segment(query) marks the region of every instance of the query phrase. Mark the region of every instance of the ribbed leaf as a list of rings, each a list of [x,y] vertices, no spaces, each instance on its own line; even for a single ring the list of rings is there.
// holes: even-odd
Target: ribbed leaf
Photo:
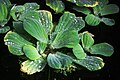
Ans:
[[[3,26],[5,27],[0,27],[0,33],[5,33],[9,31],[10,29],[10,27],[8,26]]]
[[[118,13],[119,11],[119,7],[115,4],[108,4],[110,5],[105,5],[101,11],[100,11],[102,16],[112,14]]]
[[[106,24],[106,25],[111,26],[115,25],[115,23],[114,19],[104,18],[103,17],[101,21]]]
[[[79,64],[79,65],[84,67],[91,71],[95,71],[100,69],[104,67],[104,63],[102,59],[99,57],[92,56],[88,56],[84,59],[78,60],[74,60],[75,63]]]
[[[70,30],[72,31],[59,32],[56,37],[52,44],[50,45],[54,48],[60,48],[65,47],[72,48],[79,43],[79,36],[77,31],[75,30]]]
[[[39,6],[38,4],[34,2],[32,3],[25,3],[24,6],[26,11],[36,10],[40,8],[40,4]]]
[[[73,52],[74,56],[75,55],[77,59],[84,59],[86,56],[86,54],[80,44],[79,44],[75,46],[74,45]]]
[[[45,29],[47,33],[51,33],[53,28],[52,17],[52,16],[51,12],[43,10],[41,10],[40,9],[39,14],[40,21],[44,27],[44,29]]]
[[[99,25],[100,24],[100,20],[102,20],[98,17],[93,15],[94,14],[90,14],[85,17],[85,21],[86,21],[88,25],[95,26]]]
[[[33,44],[27,41],[19,35],[17,33],[9,31],[5,36],[4,39],[5,44],[8,45],[8,48],[11,53],[15,55],[23,55],[24,54],[22,50],[23,46],[26,45],[33,45]]]
[[[36,48],[34,46],[30,45],[26,45],[24,46],[23,47],[23,51],[27,57],[28,58],[31,60],[35,60],[40,58],[41,56],[38,52]]]
[[[84,49],[89,50],[90,47],[94,44],[94,40],[89,32],[83,32],[81,39],[82,40],[82,44],[83,48],[86,48]]]
[[[41,54],[44,52],[47,46],[47,44],[39,41],[37,42],[37,46],[38,52],[39,50]]]
[[[62,0],[46,0],[46,5],[53,9],[56,13],[60,13],[64,11],[65,7],[64,2],[63,4]]]
[[[10,0],[0,0],[0,4],[1,3],[7,6],[11,5],[11,4]]]
[[[76,17],[75,14],[69,12],[65,12],[60,18],[59,22],[55,29],[55,31],[56,33],[62,31],[71,30],[76,29],[74,30],[80,31],[84,26],[85,28],[85,23],[83,19],[79,17]]]
[[[24,20],[23,23],[24,28],[27,32],[38,40],[44,43],[47,43],[48,41],[48,36],[44,28],[43,27],[43,26],[38,20],[30,18],[28,18]]]
[[[53,68],[58,69],[62,69],[68,66],[72,63],[72,58],[69,56],[60,52],[55,52],[57,53],[53,54],[50,53],[47,58],[48,65]]]
[[[46,61],[42,59],[37,59],[39,60],[35,60],[31,61],[32,60],[27,60],[23,62],[22,62],[20,71],[21,70],[23,72],[29,74],[27,75],[31,75],[37,72],[39,72],[43,70],[46,65]]]
[[[114,50],[114,49],[110,44],[106,43],[101,43],[93,45],[90,49],[91,50],[90,53],[93,54],[97,54],[105,56],[111,56],[113,54]]]

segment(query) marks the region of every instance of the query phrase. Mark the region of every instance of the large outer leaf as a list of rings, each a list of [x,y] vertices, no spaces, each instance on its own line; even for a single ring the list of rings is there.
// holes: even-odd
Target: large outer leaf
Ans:
[[[43,26],[38,20],[30,18],[28,18],[24,20],[23,24],[24,28],[27,32],[38,40],[42,42],[47,43],[48,41],[48,36],[44,28],[43,27]]]
[[[39,13],[39,18],[41,23],[44,27],[44,29],[45,29],[47,33],[51,33],[53,28],[52,17],[52,16],[51,12],[44,10],[40,10]]]
[[[97,54],[105,56],[111,56],[113,54],[114,50],[114,49],[110,44],[106,43],[101,43],[93,45],[90,49],[90,53],[93,54]]]
[[[51,43],[52,48],[60,48],[65,47],[72,48],[79,43],[79,36],[77,31],[76,30],[72,30],[70,31],[66,31],[62,32],[62,31],[58,33],[55,39],[52,44]]]
[[[89,32],[83,32],[81,39],[82,40],[82,44],[83,48],[87,49],[88,51],[90,47],[94,44],[94,40]]]
[[[56,33],[61,31],[72,30],[74,29],[80,31],[84,26],[85,28],[85,23],[82,18],[74,16],[76,15],[74,14],[69,12],[65,12],[60,18],[59,22],[55,29],[55,31]]]
[[[91,71],[95,71],[100,69],[104,67],[104,63],[102,59],[99,57],[92,56],[88,56],[84,59],[78,60],[74,60],[75,63],[79,64],[79,65],[84,67]]]
[[[56,13],[60,13],[64,11],[63,10],[65,9],[65,6],[63,2],[61,1],[63,0],[46,0],[46,5],[53,9]]]
[[[8,26],[3,26],[5,27],[0,27],[0,33],[5,33],[10,30],[10,27]]]
[[[23,72],[29,74],[27,75],[31,75],[37,72],[39,72],[43,70],[46,65],[46,61],[42,59],[37,59],[39,60],[30,61],[32,60],[27,60],[23,62],[22,62],[20,71],[21,70]]]
[[[110,5],[105,5],[101,11],[100,12],[102,16],[112,14],[120,12],[119,11],[119,7],[115,4],[108,4]]]
[[[111,26],[115,25],[115,20],[113,19],[106,18],[102,18],[101,21],[106,24],[106,25]]]
[[[100,18],[99,17],[92,14],[90,14],[85,17],[85,21],[86,21],[88,25],[95,26],[96,26],[100,24]]]
[[[68,66],[72,63],[72,58],[69,56],[60,52],[55,52],[57,53],[53,54],[50,53],[47,58],[48,65],[53,68],[58,69],[62,69]]]
[[[35,60],[40,58],[41,56],[38,52],[36,48],[34,46],[30,45],[26,45],[23,47],[23,51],[27,57],[31,60]]]
[[[86,54],[83,49],[81,45],[79,44],[75,46],[74,46],[73,50],[73,54],[78,58],[76,59],[84,59],[86,56]]]
[[[27,41],[19,35],[17,33],[9,31],[5,36],[4,39],[5,44],[8,45],[8,48],[11,53],[15,55],[23,55],[24,54],[22,50],[23,46],[26,45],[33,45],[33,44]]]

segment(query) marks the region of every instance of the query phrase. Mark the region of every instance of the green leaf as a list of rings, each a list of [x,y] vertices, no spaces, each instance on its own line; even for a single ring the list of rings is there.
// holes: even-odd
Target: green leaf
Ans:
[[[76,3],[77,0],[66,0],[73,3]]]
[[[41,10],[40,9],[39,14],[40,21],[44,28],[48,34],[52,32],[53,26],[52,20],[52,16],[51,12],[45,10]]]
[[[104,63],[102,59],[99,57],[92,56],[88,56],[84,59],[78,60],[74,60],[75,63],[79,64],[79,65],[84,67],[91,71],[94,71],[99,70],[104,67]]]
[[[77,59],[85,59],[86,55],[86,54],[80,44],[79,44],[75,46],[74,45],[73,52],[74,56],[75,55]]]
[[[101,21],[106,24],[106,25],[111,26],[115,25],[115,23],[114,19],[104,18],[102,18]]]
[[[99,4],[98,5],[102,7],[108,4],[109,2],[109,0],[97,0]]]
[[[64,2],[63,4],[62,0],[46,0],[46,5],[53,9],[56,13],[60,13],[64,11],[65,7]]]
[[[39,6],[38,4],[34,2],[32,3],[25,3],[24,6],[26,11],[36,10],[40,8],[40,4]]]
[[[47,43],[48,41],[48,37],[47,33],[46,33],[44,28],[43,27],[43,26],[38,20],[30,18],[28,18],[24,20],[23,23],[24,28],[27,32],[38,40],[44,43]]]
[[[70,65],[71,63],[72,65],[72,58],[69,56],[60,52],[55,52],[57,53],[53,54],[50,53],[47,58],[48,65],[53,68],[58,69],[62,69]]]
[[[87,32],[83,32],[81,39],[83,48],[86,50],[90,50],[88,49],[94,44],[94,40],[89,32],[85,31]]]
[[[78,12],[80,12],[87,15],[91,13],[91,10],[86,7],[81,7],[75,6],[72,8]]]
[[[45,67],[46,65],[46,61],[42,59],[37,59],[39,60],[32,60],[34,61],[30,60],[27,60],[23,62],[22,62],[20,71],[21,70],[23,72],[29,74],[27,75],[31,75],[37,72],[38,72],[42,71]]]
[[[114,50],[114,49],[110,44],[106,43],[101,43],[93,45],[90,49],[90,53],[93,54],[97,54],[105,56],[111,56],[113,54]]]
[[[31,60],[35,60],[40,58],[41,56],[38,52],[36,48],[34,46],[30,45],[27,45],[23,46],[23,51],[27,57]]]
[[[119,7],[115,4],[108,4],[110,5],[105,5],[101,11],[100,11],[102,16],[112,14],[118,13],[119,11]]]
[[[5,44],[8,45],[8,48],[10,52],[11,53],[15,55],[19,55],[17,56],[22,55],[24,54],[22,50],[23,46],[26,45],[33,45],[33,44],[27,41],[19,35],[17,33],[9,31],[5,36],[4,39]]]
[[[88,25],[95,26],[99,25],[100,23],[101,18],[100,20],[100,18],[92,14],[90,14],[85,17],[85,21],[86,21]]]
[[[0,4],[1,3],[7,6],[11,5],[11,4],[10,0],[0,0]]]
[[[62,31],[71,30],[76,29],[74,30],[80,31],[84,26],[85,28],[85,23],[83,19],[79,17],[76,17],[75,14],[69,12],[65,12],[60,18],[59,22],[55,29],[55,31],[56,33]]]
[[[3,26],[5,27],[0,27],[0,33],[5,33],[9,31],[10,29],[10,27],[8,26]]]
[[[37,42],[37,46],[38,52],[39,50],[41,54],[44,52],[47,46],[47,44],[39,41]]]
[[[52,48],[60,48],[65,47],[72,48],[79,43],[79,36],[77,31],[75,30],[71,30],[69,31],[59,32],[55,38],[55,39],[52,44],[51,43]]]

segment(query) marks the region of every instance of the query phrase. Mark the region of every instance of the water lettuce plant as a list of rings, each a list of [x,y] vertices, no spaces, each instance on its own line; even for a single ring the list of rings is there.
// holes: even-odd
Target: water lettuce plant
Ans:
[[[56,23],[53,22],[53,18],[54,18],[50,11],[46,10],[40,10],[40,5],[34,2],[35,3],[26,3],[23,5],[13,5],[7,0],[1,0],[0,5],[0,26],[1,24],[0,31],[2,33],[6,33],[4,39],[5,45],[7,45],[10,53],[19,57],[20,63],[21,68],[20,69],[21,71],[30,75],[43,70],[47,65],[52,68],[56,71],[62,73],[66,75],[68,73],[66,72],[71,72],[80,69],[87,69],[91,71],[94,71],[99,70],[104,67],[104,63],[102,58],[97,56],[99,55],[109,57],[114,53],[114,49],[113,46],[105,42],[96,44],[94,40],[94,35],[91,33],[87,31],[81,31],[85,26],[86,23],[92,26],[96,26],[102,21],[107,25],[112,26],[114,21],[110,19],[104,17],[100,18],[102,16],[109,14],[117,13],[120,9],[114,4],[108,4],[108,0],[67,0],[65,1],[70,1],[78,5],[73,7],[76,11],[84,13],[86,15],[85,20],[81,17],[79,17],[69,11],[63,11],[65,8],[64,3],[60,0],[46,0],[46,4],[52,8],[56,11],[56,13],[62,12],[63,13],[60,18],[58,22]],[[8,21],[9,19],[7,15],[14,20],[11,22],[13,23],[12,28],[13,26],[13,29],[9,29],[7,31],[5,26],[8,24],[3,22],[5,21],[3,20]],[[5,4],[1,4],[5,2],[9,2],[7,3],[11,6],[10,11],[7,11],[7,8]],[[88,7],[92,7],[94,11],[94,14],[92,14]],[[115,8],[114,11],[110,8],[112,7]],[[102,1],[107,1],[106,3]]]

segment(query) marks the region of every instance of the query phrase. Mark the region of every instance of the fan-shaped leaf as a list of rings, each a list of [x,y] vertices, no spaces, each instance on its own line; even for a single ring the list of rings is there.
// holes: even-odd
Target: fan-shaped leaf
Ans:
[[[73,54],[78,58],[76,59],[84,59],[86,56],[86,54],[80,44],[79,44],[75,46],[74,46],[73,50]]]
[[[21,67],[21,71],[28,74],[29,75],[31,75],[37,72],[39,72],[43,70],[46,64],[46,61],[42,59],[37,59],[39,60],[32,60],[34,61],[28,60],[27,60],[23,62],[22,61]]]
[[[111,26],[115,25],[115,23],[114,19],[104,18],[103,17],[101,21],[106,24],[106,25]]]
[[[30,18],[28,18],[24,20],[23,23],[24,28],[27,32],[38,40],[44,43],[47,43],[48,41],[48,37],[47,33],[46,33],[44,28],[43,27],[43,26],[38,20]]]
[[[79,64],[79,65],[84,67],[91,71],[95,71],[100,69],[104,67],[104,63],[102,59],[98,57],[92,56],[88,56],[84,59],[78,60],[74,60],[75,63]]]
[[[90,49],[91,50],[90,53],[93,54],[97,54],[105,56],[111,56],[113,54],[114,50],[114,49],[110,44],[106,43],[101,43],[93,45]]]
[[[4,39],[5,44],[8,45],[8,48],[11,53],[15,55],[23,55],[24,54],[22,50],[23,46],[26,45],[33,45],[33,44],[27,41],[19,35],[17,33],[9,31],[5,36]]]
[[[62,0],[46,0],[46,2],[47,6],[48,6],[53,9],[56,13],[60,13],[63,12],[63,11],[65,7],[64,2],[63,4]]]
[[[3,26],[5,27],[0,27],[0,33],[5,33],[9,31],[10,29],[10,27],[8,26]]]
[[[51,53],[48,55],[47,60],[49,66],[56,69],[60,69],[64,68],[68,66],[72,63],[72,58],[69,56],[59,52],[54,53],[56,54],[51,54]]]
[[[72,48],[79,43],[79,36],[77,31],[76,30],[73,30],[69,31],[59,32],[55,38],[55,39],[51,45],[53,48],[60,48],[65,47]]]

